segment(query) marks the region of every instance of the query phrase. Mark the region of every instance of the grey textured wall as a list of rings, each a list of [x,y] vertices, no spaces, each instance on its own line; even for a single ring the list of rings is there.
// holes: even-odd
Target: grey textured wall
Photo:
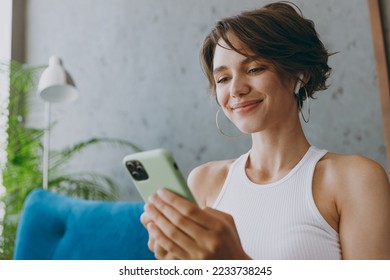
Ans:
[[[214,122],[216,107],[214,100],[207,95],[207,84],[200,67],[198,52],[203,38],[219,17],[232,15],[240,11],[261,6],[270,1],[252,0],[241,1],[229,0],[82,0],[30,0],[27,7],[26,30],[26,58],[28,63],[34,65],[45,64],[53,53],[63,58],[65,66],[73,75],[81,94],[80,98],[72,104],[53,106],[52,117],[57,123],[52,132],[52,148],[59,148],[96,136],[109,136],[131,140],[146,149],[162,147],[172,150],[185,176],[194,167],[204,162],[217,159],[236,157],[250,148],[250,138],[226,139],[217,132]],[[369,21],[369,15],[366,0],[339,1],[335,0],[301,0],[297,2],[305,16],[314,20],[317,30],[328,49],[339,53],[330,58],[330,64],[334,70],[330,80],[331,87],[325,92],[318,93],[317,100],[311,102],[312,119],[304,128],[311,143],[316,146],[340,153],[358,153],[378,161],[385,166],[386,159]],[[112,176],[124,187],[123,199],[139,199],[121,163],[122,159],[128,151],[121,148],[100,146],[81,153],[70,166],[70,170],[95,170]],[[32,109],[29,119],[30,126],[43,127],[43,103],[35,96],[30,96]]]

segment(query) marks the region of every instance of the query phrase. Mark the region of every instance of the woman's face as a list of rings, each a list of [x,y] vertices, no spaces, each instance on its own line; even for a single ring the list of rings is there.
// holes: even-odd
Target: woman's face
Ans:
[[[258,59],[254,60],[234,51],[221,39],[215,50],[213,65],[213,74],[216,86],[216,92],[218,101],[227,117],[244,133],[253,133],[269,129],[273,129],[282,128],[291,121],[296,121],[298,117],[296,101],[293,93],[297,80],[282,80],[280,76],[270,62],[262,59]],[[234,46],[241,51],[248,53],[248,55],[253,55],[247,49],[234,35],[230,35],[229,39]]]

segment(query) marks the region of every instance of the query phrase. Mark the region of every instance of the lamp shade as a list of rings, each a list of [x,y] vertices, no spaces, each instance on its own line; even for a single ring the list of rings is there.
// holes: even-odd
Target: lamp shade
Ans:
[[[44,100],[48,102],[53,103],[70,102],[74,100],[78,97],[78,92],[73,81],[71,77],[63,67],[62,62],[60,58],[56,56],[52,56],[49,61],[49,65],[43,72],[39,81],[38,86],[38,95]]]

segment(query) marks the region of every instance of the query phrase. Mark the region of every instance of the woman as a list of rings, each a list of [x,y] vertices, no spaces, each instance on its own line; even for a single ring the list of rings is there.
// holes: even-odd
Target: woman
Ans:
[[[311,146],[303,132],[299,118],[300,113],[306,122],[310,116],[310,111],[304,114],[301,109],[315,91],[327,89],[326,83],[330,70],[327,62],[329,54],[319,39],[312,21],[305,19],[290,3],[278,2],[219,21],[204,41],[201,60],[211,88],[224,115],[243,133],[251,134],[252,144],[250,151],[237,159],[211,162],[195,168],[188,177],[188,183],[198,202],[199,207],[166,190],[161,191],[146,204],[141,220],[149,232],[149,247],[159,259],[390,259],[390,189],[386,173],[380,165],[366,158],[356,155],[339,155]]]

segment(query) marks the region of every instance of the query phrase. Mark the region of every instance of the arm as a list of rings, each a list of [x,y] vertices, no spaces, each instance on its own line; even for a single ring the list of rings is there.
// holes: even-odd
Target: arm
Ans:
[[[339,232],[343,258],[346,259],[390,259],[390,189],[387,176],[383,168],[373,161],[359,157],[355,157],[345,166],[338,170],[342,172],[345,179],[341,182],[340,192],[337,198],[337,203],[340,215]]]

